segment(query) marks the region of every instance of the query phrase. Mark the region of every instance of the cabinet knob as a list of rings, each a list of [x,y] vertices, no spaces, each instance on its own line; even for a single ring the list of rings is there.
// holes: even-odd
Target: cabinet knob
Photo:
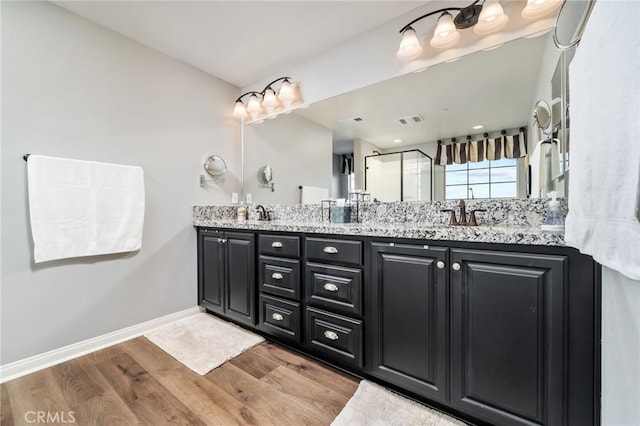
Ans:
[[[276,241],[271,244],[271,246],[274,248],[282,248],[283,246],[282,242]]]
[[[276,273],[272,273],[271,277],[276,280],[280,280],[283,279],[283,275],[280,273],[274,272]]]
[[[339,337],[335,332],[326,330],[323,334],[325,338],[335,341],[339,339]]]
[[[456,262],[452,264],[452,269],[455,271],[459,271],[461,269],[461,265],[458,263]]]
[[[442,269],[444,269],[446,265],[445,264],[443,261],[438,261],[436,264],[437,268]]]
[[[338,249],[332,246],[328,246],[323,249],[323,251],[326,253],[330,254],[334,254],[338,253]]]
[[[324,289],[328,291],[334,292],[338,291],[338,287],[335,284],[331,283],[325,283],[323,286]]]
[[[221,239],[222,244],[223,243],[226,243],[227,241],[227,239],[223,239],[225,238]]]
[[[272,315],[272,319],[276,321],[283,321],[284,319],[283,315],[282,315],[279,313],[273,313]]]

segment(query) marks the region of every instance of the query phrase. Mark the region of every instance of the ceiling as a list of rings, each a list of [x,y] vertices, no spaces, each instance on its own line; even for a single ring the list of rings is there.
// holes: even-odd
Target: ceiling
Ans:
[[[303,61],[426,3],[425,1],[262,1],[106,1],[52,1],[57,5],[212,75],[242,88],[273,74],[284,67]]]

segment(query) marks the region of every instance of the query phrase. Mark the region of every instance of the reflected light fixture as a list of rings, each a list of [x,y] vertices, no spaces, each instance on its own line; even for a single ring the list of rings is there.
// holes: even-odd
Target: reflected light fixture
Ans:
[[[288,113],[293,109],[302,105],[304,101],[302,95],[299,85],[290,81],[291,77],[280,77],[267,85],[261,92],[251,91],[245,93],[236,98],[233,116],[242,120],[247,119],[252,122],[259,123],[265,118],[276,118],[279,113]],[[279,90],[274,90],[274,84],[281,82]],[[249,95],[246,107],[242,99]]]
[[[539,18],[548,14],[560,7],[564,0],[528,0],[526,6],[521,13],[521,16],[525,18],[532,19]]]
[[[403,59],[414,59],[422,53],[423,49],[418,36],[414,27],[415,23],[427,17],[439,14],[435,30],[429,44],[436,49],[445,49],[454,45],[461,37],[460,30],[473,28],[475,33],[479,35],[491,34],[502,29],[508,23],[509,18],[505,13],[499,0],[476,0],[464,7],[447,7],[427,13],[411,21],[399,31],[403,36],[396,57]],[[553,11],[561,4],[563,0],[528,0],[527,5],[521,13],[523,17],[532,19],[541,17]],[[457,12],[454,17],[450,12]]]

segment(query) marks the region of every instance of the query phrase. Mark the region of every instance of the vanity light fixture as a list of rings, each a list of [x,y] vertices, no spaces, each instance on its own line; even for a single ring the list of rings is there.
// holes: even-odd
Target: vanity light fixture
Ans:
[[[248,118],[253,122],[260,122],[265,118],[274,118],[280,113],[287,113],[303,104],[303,97],[299,85],[291,82],[289,77],[280,77],[267,85],[261,92],[251,91],[245,93],[236,98],[233,116],[237,118],[244,119]],[[278,91],[275,90],[273,86],[280,81],[281,83]],[[247,96],[250,96],[245,107],[243,99]]]
[[[417,22],[430,16],[440,14],[433,36],[430,40],[430,45],[437,49],[445,49],[451,47],[459,40],[461,35],[459,31],[473,27],[475,33],[479,35],[491,34],[502,29],[508,23],[509,18],[504,12],[499,0],[476,0],[464,7],[448,7],[429,12],[411,21],[399,31],[403,36],[396,57],[403,59],[414,59],[422,53],[423,49],[419,38],[413,25]],[[564,0],[528,0],[527,5],[521,13],[523,17],[533,19],[539,18],[553,12]],[[450,11],[457,11],[455,17],[451,15]]]

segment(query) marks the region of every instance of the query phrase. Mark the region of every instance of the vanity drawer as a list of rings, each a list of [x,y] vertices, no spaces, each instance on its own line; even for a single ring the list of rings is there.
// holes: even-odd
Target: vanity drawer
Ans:
[[[306,311],[306,329],[307,343],[310,348],[325,355],[345,364],[362,368],[363,364],[362,352],[363,354],[362,321],[356,320],[313,308],[308,307]]]
[[[322,238],[306,237],[306,255],[308,259],[324,262],[348,264],[359,266],[362,264],[362,257],[363,249],[361,241],[356,241],[332,239]]]
[[[344,267],[322,265],[313,263],[306,263],[306,296],[308,304],[318,305],[332,310],[350,314],[361,315],[362,311],[362,273],[360,269],[356,269]]]
[[[260,234],[258,245],[260,254],[293,257],[300,257],[300,242],[298,236],[265,235]]]
[[[272,294],[286,297],[298,300],[300,297],[300,260],[276,258],[267,256],[260,256],[259,260],[260,268],[259,276],[260,282],[260,291]]]
[[[265,295],[260,295],[259,307],[260,305],[259,324],[260,329],[266,333],[300,343],[301,341],[301,304]]]

